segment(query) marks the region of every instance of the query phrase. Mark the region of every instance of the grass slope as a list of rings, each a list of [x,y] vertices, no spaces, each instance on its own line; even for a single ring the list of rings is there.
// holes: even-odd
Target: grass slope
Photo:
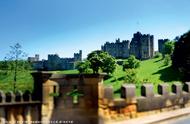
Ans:
[[[138,81],[136,85],[137,86],[137,90],[136,91],[137,95],[140,95],[140,87],[141,85],[144,81],[149,82],[154,84],[154,91],[157,92],[157,84],[165,82],[170,84],[170,86],[173,82],[177,82],[181,81],[181,74],[171,68],[171,65],[165,66],[163,60],[160,58],[156,58],[152,59],[141,61],[140,66],[141,67],[137,69],[137,79]],[[122,69],[122,66],[117,65],[116,69],[112,76],[103,81],[106,86],[113,86],[115,95],[117,97],[119,97],[121,85],[128,82],[125,82],[125,78],[126,72],[125,73]],[[30,76],[30,72],[20,72],[18,77],[17,84],[17,88],[20,90],[25,90],[27,89],[32,90],[33,86],[33,80],[31,74]],[[8,91],[13,89],[13,76],[12,74],[6,75],[1,74],[1,70],[0,73],[0,90]],[[76,70],[65,70],[63,71],[52,71],[53,73],[64,74],[78,74],[78,71]]]
[[[22,72],[18,72],[17,80],[16,85],[16,89],[22,91],[28,90],[32,91],[33,87],[33,80],[32,76],[29,71],[26,71]],[[7,75],[2,71],[0,69],[0,90],[2,90],[6,92],[7,91],[13,91],[13,86],[14,78],[13,73],[10,73],[10,71]]]
[[[154,92],[157,93],[157,86],[159,83],[163,83],[163,82],[171,84],[175,82],[181,82],[181,74],[173,69],[171,66],[171,64],[167,66],[165,66],[163,61],[162,58],[152,58],[154,59],[145,60],[140,62],[140,68],[137,69],[137,82],[136,86],[137,86],[136,94],[139,95],[140,95],[140,86],[145,82],[146,82],[154,84]],[[113,77],[110,78],[104,81],[104,84],[107,86],[113,86],[115,95],[115,97],[119,97],[120,92],[120,88],[122,84],[127,83],[126,81],[125,83],[125,75],[126,73],[122,70],[122,66],[117,66],[117,68],[115,72],[113,73]]]

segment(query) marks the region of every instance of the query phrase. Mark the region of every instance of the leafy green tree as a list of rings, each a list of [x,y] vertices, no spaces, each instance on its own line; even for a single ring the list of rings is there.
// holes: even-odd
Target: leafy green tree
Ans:
[[[87,59],[90,63],[90,67],[93,71],[93,73],[98,73],[100,69],[104,72],[106,72],[108,74],[112,73],[115,69],[116,67],[116,63],[115,58],[110,55],[106,52],[99,50],[95,50],[97,51],[94,51],[89,54],[88,53]]]
[[[163,55],[159,52],[156,52],[154,56],[154,58],[158,58],[162,56]]]
[[[29,65],[26,61],[22,60],[24,59],[25,56],[26,58],[26,54],[27,53],[23,52],[22,47],[19,43],[16,43],[14,46],[10,46],[10,50],[11,49],[5,58],[8,63],[7,70],[9,70],[10,69],[12,73],[13,71],[13,77],[14,75],[13,80],[14,80],[13,87],[14,93],[16,89],[16,85],[18,73],[21,69],[23,72],[23,69],[29,69]],[[25,64],[27,63],[28,65]]]
[[[164,48],[164,53],[163,51],[164,57],[167,53],[168,55],[172,55],[172,54],[174,50],[174,47],[175,41],[167,41],[166,43],[165,41]]]
[[[183,34],[175,44],[175,48],[172,56],[172,65],[173,67],[178,69],[179,70],[184,74],[184,77],[185,81],[190,81],[190,31],[186,32],[188,33]]]
[[[134,69],[128,69],[124,71],[126,71],[126,73],[125,82],[128,83],[136,83],[137,81],[136,70]]]
[[[124,62],[123,66],[123,70],[130,69],[135,69],[140,67],[140,61],[137,59],[136,59],[134,55],[130,55],[130,57]]]
[[[107,55],[104,59],[103,64],[102,68],[101,66],[102,71],[107,73],[109,75],[113,73],[116,68],[116,62],[115,58],[111,57],[113,56]]]
[[[171,56],[167,54],[166,54],[164,58],[164,63],[166,66],[170,65],[171,61]]]
[[[87,61],[80,61],[76,63],[76,68],[79,72],[80,73],[89,73],[90,71],[90,62],[86,60]]]

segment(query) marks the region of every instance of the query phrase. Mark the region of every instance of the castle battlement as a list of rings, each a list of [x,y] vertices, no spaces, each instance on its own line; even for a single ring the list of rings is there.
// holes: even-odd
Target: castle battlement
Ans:
[[[122,40],[122,42],[120,42],[120,38],[116,39],[115,43],[106,42],[101,48],[102,48],[102,50],[107,52],[111,55],[117,58],[127,58],[131,55],[134,55],[136,58],[141,59],[148,59],[153,57],[154,53],[154,36],[149,34],[142,34],[139,32],[135,33],[134,32],[131,42],[128,40]]]
[[[141,87],[140,96],[137,96],[136,91],[136,86],[133,84],[126,84],[122,85],[120,94],[121,98],[114,98],[114,94],[113,87],[111,86],[107,87],[103,86],[100,86],[99,90],[100,90],[99,98],[100,110],[104,112],[105,111],[117,111],[114,113],[121,112],[117,114],[122,114],[127,115],[127,117],[131,118],[131,116],[138,117],[143,115],[147,115],[151,113],[150,112],[154,113],[158,113],[164,111],[169,111],[181,108],[188,107],[190,104],[190,82],[187,82],[183,85],[179,83],[174,83],[170,88],[169,84],[163,83],[164,84],[159,84],[157,87],[158,94],[154,93],[154,89],[153,84],[143,84]],[[131,111],[131,107],[133,108]]]

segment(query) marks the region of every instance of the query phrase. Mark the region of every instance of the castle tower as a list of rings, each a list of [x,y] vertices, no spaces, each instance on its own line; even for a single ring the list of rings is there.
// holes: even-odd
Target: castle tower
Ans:
[[[138,32],[134,34],[132,40],[130,44],[130,54],[135,56],[136,58],[144,60],[142,59],[148,59],[153,57],[154,55],[154,39],[153,35],[147,34],[143,34],[143,35],[139,32]]]

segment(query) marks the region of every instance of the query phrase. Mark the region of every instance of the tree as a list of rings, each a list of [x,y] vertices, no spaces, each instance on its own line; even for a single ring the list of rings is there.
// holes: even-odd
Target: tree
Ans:
[[[174,53],[173,51],[172,60],[172,65],[173,67],[178,69],[179,70],[184,74],[185,80],[186,81],[190,81],[190,31],[186,32],[188,33],[183,34],[175,44]]]
[[[164,58],[164,63],[167,67],[171,62],[171,56],[167,54],[166,54]]]
[[[107,55],[104,59],[102,68],[101,68],[103,72],[105,72],[109,75],[113,73],[116,68],[116,62],[115,58],[111,57],[113,56]]]
[[[93,71],[93,73],[98,73],[100,69],[104,72],[106,72],[108,74],[112,73],[115,69],[116,67],[116,63],[115,58],[110,55],[106,52],[99,50],[95,50],[97,51],[94,51],[89,54],[88,53],[87,59],[90,63],[90,67]]]
[[[156,52],[154,56],[154,58],[158,58],[162,56],[163,55],[159,52]]]
[[[139,67],[140,67],[140,61],[137,59],[136,59],[134,55],[130,55],[128,59],[124,62],[123,66],[123,70],[130,69],[135,69]]]
[[[13,89],[15,93],[16,87],[17,78],[18,72],[19,70],[23,69],[23,65],[26,65],[22,63],[25,61],[22,61],[25,56],[26,58],[26,53],[22,51],[22,46],[18,43],[17,42],[14,46],[10,46],[11,49],[5,58],[8,62],[10,67],[10,70],[13,71],[14,74],[12,75],[14,76],[13,79],[14,80],[13,85]]]
[[[126,71],[126,73],[125,82],[128,83],[136,83],[137,81],[136,70],[134,69],[128,69],[124,71]]]
[[[76,68],[79,72],[80,73],[89,73],[90,71],[90,63],[87,59],[86,61],[80,61],[76,63]]]
[[[175,42],[173,41],[168,41],[167,42],[166,41],[164,45],[164,49],[163,53],[164,51],[164,57],[167,53],[168,55],[172,55],[172,54],[174,50],[174,46]]]

